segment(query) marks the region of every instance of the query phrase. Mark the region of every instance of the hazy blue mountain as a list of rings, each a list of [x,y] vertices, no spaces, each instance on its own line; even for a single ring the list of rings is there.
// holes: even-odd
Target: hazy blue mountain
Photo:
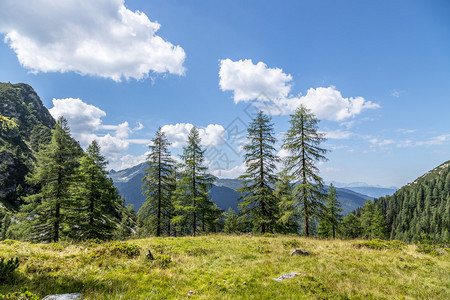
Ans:
[[[121,194],[121,195],[125,197],[127,204],[133,204],[137,211],[145,201],[145,197],[142,192],[141,188],[142,184],[143,172],[147,166],[145,162],[131,168],[119,171],[111,170],[110,175]],[[241,186],[241,181],[236,179],[223,179],[217,178],[215,181],[213,186],[210,191],[211,198],[221,209],[226,210],[230,207],[237,212],[238,201],[237,201],[241,194],[235,190]],[[367,199],[373,199],[373,197],[344,188],[336,188],[338,196],[338,200],[342,203],[343,213],[346,214],[363,205]]]
[[[393,187],[391,188],[375,187],[371,186],[360,186],[358,187],[346,187],[345,189],[351,190],[356,192],[376,198],[382,197],[387,195],[391,195],[395,193],[398,189]]]

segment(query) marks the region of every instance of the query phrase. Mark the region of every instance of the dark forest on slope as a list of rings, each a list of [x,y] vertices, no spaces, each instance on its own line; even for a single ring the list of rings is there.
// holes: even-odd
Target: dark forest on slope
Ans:
[[[421,233],[429,234],[434,242],[443,241],[448,241],[450,237],[449,233],[450,229],[450,160],[441,165],[409,184],[403,187],[391,196],[378,198],[373,202],[381,208],[384,213],[390,239],[397,239],[407,241],[416,241]]]

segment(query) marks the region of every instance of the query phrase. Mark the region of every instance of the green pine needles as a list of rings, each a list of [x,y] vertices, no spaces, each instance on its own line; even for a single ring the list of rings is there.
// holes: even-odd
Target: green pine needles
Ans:
[[[318,124],[319,120],[305,107],[302,104],[291,116],[291,127],[285,135],[283,147],[289,154],[285,159],[285,164],[286,172],[291,175],[295,185],[293,193],[296,200],[293,208],[303,217],[304,223],[304,233],[307,238],[309,235],[310,221],[312,217],[319,217],[324,208],[323,204],[323,200],[325,196],[323,192],[323,183],[322,178],[318,176],[319,170],[314,163],[325,160],[326,149],[320,147],[320,144],[325,140],[323,134],[318,131]]]
[[[155,137],[149,147],[151,152],[147,157],[148,168],[144,172],[143,185],[142,187],[146,196],[146,200],[138,213],[141,225],[141,230],[145,233],[160,236],[164,234],[171,235],[171,218],[173,217],[174,209],[172,201],[176,185],[175,164],[168,149],[170,145],[163,131],[159,128]]]
[[[242,194],[239,208],[242,214],[246,214],[250,216],[254,229],[263,234],[267,232],[273,233],[277,225],[277,221],[279,208],[277,199],[274,193],[274,185],[277,181],[276,170],[276,163],[280,160],[276,153],[274,146],[276,140],[272,123],[270,117],[259,111],[256,116],[248,126],[247,143],[243,148],[245,152],[245,161],[246,169],[245,174],[239,177],[242,181],[242,187],[237,190]]]

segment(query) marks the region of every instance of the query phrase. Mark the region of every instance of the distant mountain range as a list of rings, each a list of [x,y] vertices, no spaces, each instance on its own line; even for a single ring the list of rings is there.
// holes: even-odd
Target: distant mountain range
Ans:
[[[110,170],[110,175],[121,194],[125,199],[128,204],[133,204],[137,212],[145,200],[141,187],[144,170],[147,168],[146,162],[133,167],[119,171]],[[363,187],[336,188],[338,196],[338,200],[341,202],[344,215],[363,205],[369,198],[371,200],[379,195],[386,195],[394,193],[394,189],[367,186]],[[226,210],[230,207],[237,212],[238,200],[240,194],[235,190],[241,186],[241,182],[236,179],[221,179],[217,178],[213,186],[210,191],[211,198],[221,209]]]

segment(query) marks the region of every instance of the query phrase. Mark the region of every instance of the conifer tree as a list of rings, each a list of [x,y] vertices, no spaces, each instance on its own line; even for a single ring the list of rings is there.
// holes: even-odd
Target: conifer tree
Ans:
[[[278,200],[279,206],[279,218],[280,228],[282,232],[289,233],[298,233],[300,214],[299,216],[298,211],[295,210],[296,200],[293,194],[294,186],[293,182],[293,178],[284,170],[278,174],[278,180],[275,185],[275,195]]]
[[[107,176],[106,166],[108,163],[100,153],[100,145],[94,140],[89,146],[86,154],[81,158],[80,165],[77,171],[77,184],[74,186],[76,209],[72,215],[71,223],[80,229],[78,232],[74,230],[72,233],[77,235],[73,237],[84,239],[93,239],[95,238],[104,240],[112,238],[115,228],[115,222],[120,218],[119,196],[112,182]]]
[[[272,123],[270,117],[259,111],[256,116],[249,125],[247,139],[248,144],[244,145],[246,170],[244,175],[239,177],[242,182],[242,187],[237,190],[242,194],[241,201],[239,208],[242,214],[249,214],[253,224],[263,235],[266,231],[273,232],[277,224],[278,216],[278,204],[275,196],[273,187],[277,180],[275,173],[276,169],[275,163],[281,160],[276,156],[274,145],[276,140]]]
[[[210,175],[206,173],[207,169],[204,165],[204,156],[205,150],[201,148],[198,129],[194,127],[190,131],[187,145],[183,149],[183,154],[181,155],[182,163],[181,179],[177,184],[177,188],[175,192],[175,201],[174,205],[176,212],[176,216],[172,219],[182,234],[191,232],[193,236],[196,236],[198,226],[201,225],[209,215],[208,209],[213,207],[213,203],[210,199],[209,190],[212,185],[214,178]],[[206,228],[202,224],[202,230]]]
[[[50,144],[45,147],[40,151],[36,155],[37,160],[35,169],[28,179],[29,183],[40,186],[40,192],[26,198],[27,205],[23,206],[22,210],[26,215],[27,229],[30,239],[34,240],[51,242],[58,242],[61,236],[63,230],[68,224],[68,215],[72,210],[72,196],[70,187],[74,181],[74,176],[82,151],[70,135],[70,131],[66,119],[60,116],[52,132],[52,138]]]
[[[323,208],[323,200],[325,196],[323,193],[323,183],[322,179],[318,174],[319,170],[315,165],[316,162],[326,160],[325,155],[328,151],[320,147],[320,143],[324,141],[324,135],[318,132],[318,118],[302,105],[291,115],[291,127],[285,135],[283,148],[289,152],[289,156],[285,160],[285,164],[286,172],[293,177],[295,185],[294,193],[296,201],[295,208],[302,215],[304,223],[304,233],[307,238],[309,234],[310,219],[315,216],[319,217]]]
[[[144,230],[157,236],[161,236],[165,228],[166,234],[170,235],[170,226],[171,214],[173,210],[172,198],[175,187],[174,168],[174,162],[170,155],[168,148],[170,144],[167,139],[164,132],[159,128],[150,146],[151,153],[147,157],[148,168],[144,171],[143,186],[144,194],[147,196],[144,204],[139,210],[138,215],[144,226]]]
[[[225,233],[235,233],[239,232],[239,224],[237,215],[235,211],[230,207],[224,214],[225,219],[224,224],[224,229],[223,229]]]
[[[329,190],[326,201],[326,208],[325,210],[327,223],[328,223],[331,230],[333,239],[335,238],[336,234],[336,229],[339,223],[342,219],[342,215],[340,213],[342,210],[340,202],[337,200],[337,196],[336,189],[332,183],[329,188]]]
[[[348,213],[339,224],[340,231],[343,237],[348,238],[356,238],[361,236],[362,232],[361,226],[360,219],[353,214],[354,213]]]

